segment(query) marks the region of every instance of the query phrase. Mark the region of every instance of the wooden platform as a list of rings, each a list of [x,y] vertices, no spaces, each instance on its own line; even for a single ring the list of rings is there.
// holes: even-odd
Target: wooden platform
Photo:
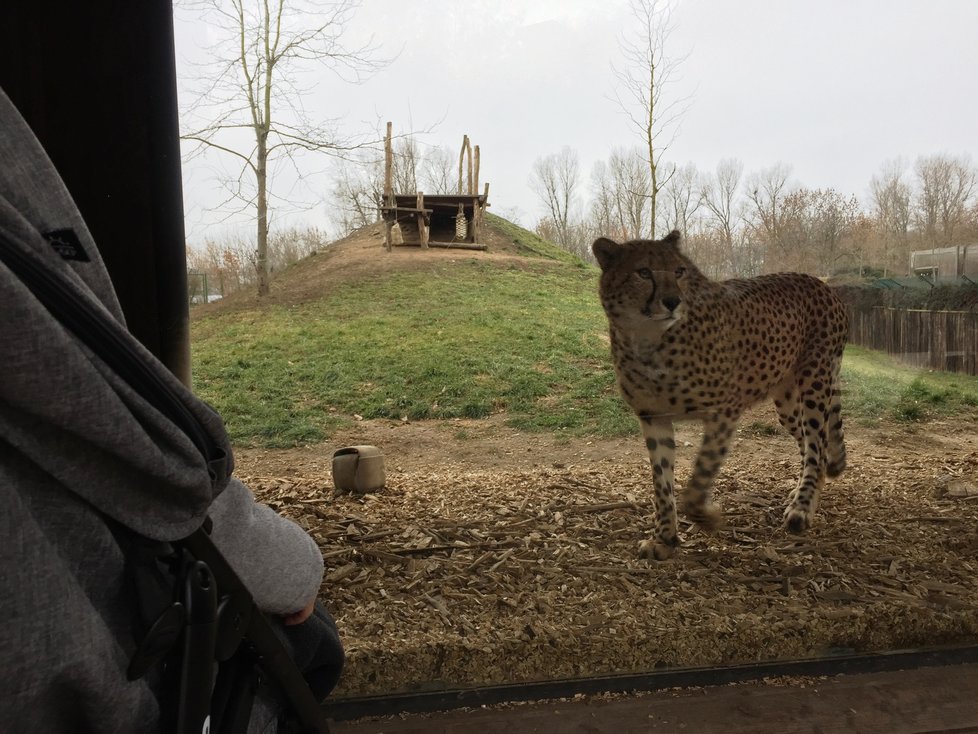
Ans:
[[[788,678],[724,686],[662,691],[644,695],[607,698],[595,697],[370,720],[333,723],[333,734],[515,734],[534,732],[633,734],[641,732],[667,732],[743,734],[799,734],[805,732],[828,734],[919,734],[939,732],[978,732],[978,663],[888,672],[844,675],[827,678]]]
[[[385,203],[379,208],[385,224],[385,246],[388,251],[395,245],[392,235],[393,226],[407,227],[412,231],[408,234],[402,233],[403,241],[395,244],[417,245],[424,249],[430,246],[482,250],[488,249],[482,242],[484,231],[484,215],[487,205],[488,183],[484,194],[448,195],[426,195],[421,192],[414,194],[385,194]],[[455,239],[458,217],[464,217],[467,230],[464,239]]]

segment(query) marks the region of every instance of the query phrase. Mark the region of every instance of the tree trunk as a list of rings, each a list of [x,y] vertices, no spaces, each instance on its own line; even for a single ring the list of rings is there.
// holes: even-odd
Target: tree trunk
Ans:
[[[388,121],[385,142],[385,166],[384,181],[383,206],[394,206],[393,189],[393,163],[392,122]]]
[[[653,171],[650,200],[650,238],[655,240],[656,234],[656,218],[657,198],[658,190],[655,175]]]
[[[265,136],[261,135],[258,142],[256,175],[257,181],[257,200],[256,207],[257,231],[256,266],[258,285],[258,296],[266,296],[270,291],[270,278],[268,258],[268,216],[267,193],[267,145]]]
[[[650,185],[649,198],[650,202],[649,225],[649,237],[654,240],[656,236],[657,222],[657,199],[659,191],[658,174],[658,162],[656,159],[656,151],[653,138],[653,111],[651,105],[649,111],[648,125],[646,129],[646,141],[649,165],[649,181]],[[654,86],[655,85],[650,85],[650,89]]]

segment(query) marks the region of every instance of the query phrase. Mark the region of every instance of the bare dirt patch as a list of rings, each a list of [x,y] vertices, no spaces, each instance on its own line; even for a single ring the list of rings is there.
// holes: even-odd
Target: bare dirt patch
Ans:
[[[973,425],[947,421],[918,428],[890,425],[872,429],[848,426],[849,470],[824,490],[815,527],[803,536],[787,535],[779,526],[784,501],[797,476],[796,448],[783,431],[767,436],[772,417],[762,411],[747,417],[718,483],[717,496],[728,525],[712,536],[681,524],[684,543],[676,558],[660,564],[637,560],[636,548],[653,524],[647,458],[640,438],[593,441],[514,432],[499,415],[487,421],[363,422],[325,444],[296,450],[239,450],[237,471],[263,500],[308,529],[321,545],[328,567],[321,595],[337,618],[350,657],[339,695],[629,672],[663,666],[709,665],[978,641],[978,500],[966,490],[978,475],[978,444]],[[330,473],[333,450],[357,443],[377,444],[385,453],[389,478],[385,490],[369,496],[334,496]],[[679,479],[686,478],[700,435],[692,424],[678,431]]]

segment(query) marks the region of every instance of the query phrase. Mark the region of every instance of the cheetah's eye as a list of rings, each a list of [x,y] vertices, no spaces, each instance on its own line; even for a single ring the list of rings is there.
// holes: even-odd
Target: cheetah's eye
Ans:
[[[643,279],[652,280],[653,276],[652,272],[647,268],[642,267],[635,272]]]
[[[680,267],[675,270],[675,275],[678,279],[679,278],[683,277],[686,273],[686,269],[684,267]]]

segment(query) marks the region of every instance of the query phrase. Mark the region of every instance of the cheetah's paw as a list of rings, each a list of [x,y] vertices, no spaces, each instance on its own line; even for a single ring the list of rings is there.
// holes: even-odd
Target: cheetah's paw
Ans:
[[[798,534],[802,533],[811,526],[811,514],[804,510],[794,507],[789,506],[785,512],[784,517],[784,526],[787,531],[793,533]]]
[[[723,516],[721,511],[716,505],[710,504],[699,505],[701,506],[687,505],[683,508],[684,515],[692,522],[699,526],[703,531],[711,531],[720,528],[723,524]]]
[[[827,465],[826,474],[828,478],[833,479],[838,477],[845,471],[847,464],[845,455],[838,460]]]
[[[639,543],[639,558],[661,561],[667,560],[673,556],[680,542],[678,537],[669,538],[649,539]]]

